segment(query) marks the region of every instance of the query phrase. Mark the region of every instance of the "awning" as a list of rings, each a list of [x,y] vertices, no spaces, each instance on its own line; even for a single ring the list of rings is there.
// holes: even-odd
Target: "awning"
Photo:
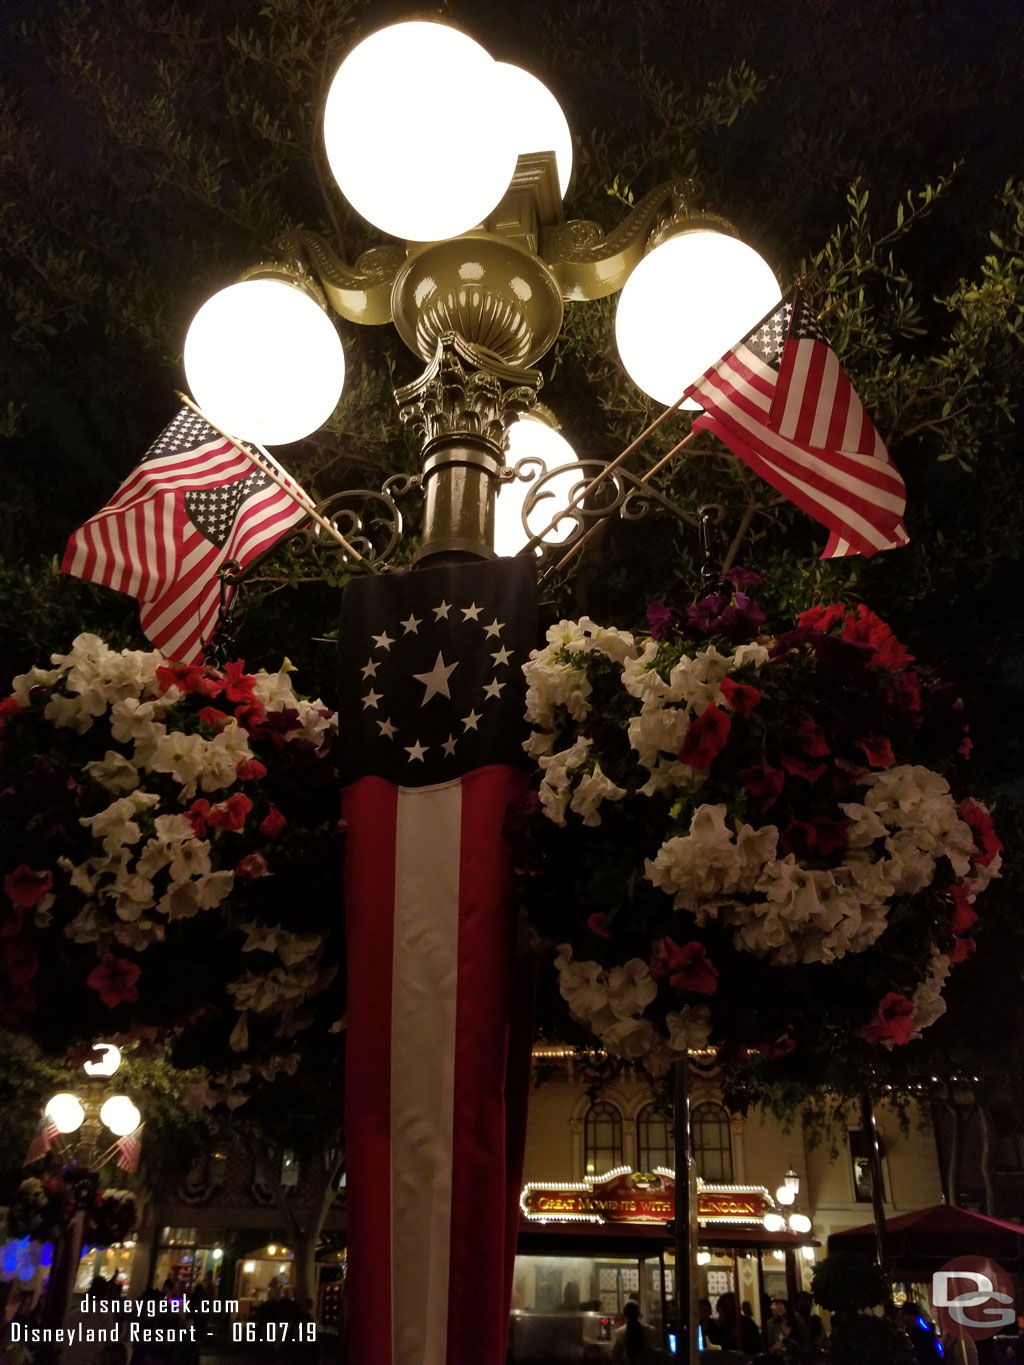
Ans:
[[[1024,1271],[1024,1226],[947,1205],[936,1205],[886,1220],[888,1251],[894,1278],[928,1278],[947,1261],[958,1256],[970,1255],[993,1259],[1009,1272]],[[875,1227],[872,1223],[833,1233],[828,1240],[829,1251],[857,1251],[874,1256],[876,1246]]]

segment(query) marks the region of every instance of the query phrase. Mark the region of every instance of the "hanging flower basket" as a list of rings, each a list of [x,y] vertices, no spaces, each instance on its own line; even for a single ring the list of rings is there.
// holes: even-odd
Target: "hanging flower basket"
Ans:
[[[295,1066],[294,1035],[309,1022],[309,1005],[336,976],[324,932],[340,857],[334,713],[295,695],[287,672],[248,674],[240,662],[220,668],[169,666],[158,653],[112,650],[93,635],[83,635],[47,669],[35,668],[15,680],[12,696],[0,704],[0,833],[4,854],[0,910],[0,1022],[17,1028],[31,1019],[35,1033],[59,1042],[62,1027],[85,1038],[118,1032],[151,1039],[188,1024],[201,1025],[232,1054],[248,1051],[256,1031],[277,1061],[261,1060],[263,1067]]]
[[[793,629],[773,637],[760,633],[765,617],[745,590],[761,580],[737,569],[731,584],[680,613],[654,606],[647,635],[602,628],[586,618],[558,623],[527,665],[530,752],[538,762],[538,799],[517,826],[525,898],[534,924],[555,945],[561,993],[572,1012],[613,1055],[637,1060],[658,1075],[685,1049],[712,1043],[736,1053],[752,1047],[768,1059],[799,1049],[824,1055],[838,1048],[905,1044],[945,1010],[941,990],[951,970],[974,949],[975,900],[1000,869],[1000,845],[983,804],[954,794],[948,778],[970,749],[958,702],[942,684],[915,669],[910,654],[873,612],[837,604],[804,612]]]

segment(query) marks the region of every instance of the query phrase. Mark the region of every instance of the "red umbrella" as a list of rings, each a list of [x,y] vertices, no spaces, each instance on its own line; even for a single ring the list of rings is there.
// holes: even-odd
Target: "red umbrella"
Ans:
[[[886,1228],[891,1272],[894,1279],[927,1279],[947,1261],[958,1256],[972,1255],[992,1259],[1009,1272],[1024,1271],[1024,1226],[943,1204],[886,1219]],[[855,1251],[874,1256],[876,1245],[876,1226],[872,1223],[834,1233],[828,1239],[828,1252]]]

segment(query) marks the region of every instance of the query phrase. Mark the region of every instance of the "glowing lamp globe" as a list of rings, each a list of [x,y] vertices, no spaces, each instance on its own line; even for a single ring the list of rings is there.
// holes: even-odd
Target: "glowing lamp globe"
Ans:
[[[797,1193],[788,1186],[783,1184],[776,1190],[775,1195],[777,1202],[785,1206],[792,1205],[795,1201]]]
[[[811,1230],[812,1224],[811,1220],[807,1215],[797,1213],[790,1215],[788,1221],[790,1230],[798,1234],[808,1234]]]
[[[84,1121],[85,1113],[83,1106],[76,1096],[70,1093],[63,1092],[55,1095],[46,1104],[44,1112],[61,1134],[69,1134],[78,1130]]]
[[[523,69],[507,63],[496,63],[504,89],[504,95],[513,117],[517,155],[549,151],[555,152],[560,194],[564,198],[569,185],[573,163],[572,136],[565,116],[555,97],[539,79]]]
[[[83,1068],[87,1075],[92,1076],[108,1077],[116,1072],[121,1062],[121,1054],[119,1049],[111,1043],[95,1043],[94,1052],[102,1054],[99,1059],[85,1062]]]
[[[524,458],[537,459],[544,467],[528,482],[518,479],[501,485],[496,499],[494,549],[499,556],[514,556],[525,546],[531,535],[543,532],[553,518],[568,502],[573,488],[579,481],[579,471],[570,471],[546,486],[545,493],[531,513],[529,520],[529,536],[524,529],[522,515],[524,503],[534,484],[547,470],[575,462],[576,455],[568,441],[544,421],[524,416],[509,427],[506,445],[506,463],[511,467]],[[563,525],[557,526],[545,539],[556,544],[566,538],[572,529],[572,522],[567,518]]]
[[[724,233],[701,229],[684,232],[659,244],[633,270],[622,291],[616,314],[616,341],[623,364],[636,385],[656,401],[669,405],[676,402],[687,388],[737,343],[782,299],[774,272],[750,246]],[[689,398],[682,406],[695,410],[701,405]]]
[[[783,1231],[786,1225],[786,1219],[781,1215],[774,1212],[769,1212],[764,1215],[763,1220],[763,1225],[766,1231],[773,1233]]]
[[[495,97],[498,80],[495,62],[477,42],[442,23],[415,21],[392,25],[364,39],[346,56],[331,85],[324,112],[324,138],[328,164],[343,194],[362,217],[382,231],[410,241],[429,242],[456,236],[479,224],[502,198],[512,178],[518,154],[512,120],[504,101]]]
[[[184,369],[195,401],[214,423],[236,438],[267,445],[288,444],[314,432],[329,419],[341,395],[345,370],[343,348],[331,320],[308,294],[280,280],[253,279],[232,285],[213,296],[199,309],[190,326],[184,346]]]
[[[119,1138],[135,1132],[141,1121],[140,1111],[126,1095],[115,1095],[105,1101],[100,1111],[101,1121]]]

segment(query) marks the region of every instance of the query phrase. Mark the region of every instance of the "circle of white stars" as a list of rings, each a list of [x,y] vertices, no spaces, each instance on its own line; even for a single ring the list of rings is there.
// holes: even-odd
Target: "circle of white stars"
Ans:
[[[424,745],[415,733],[402,734],[388,712],[385,694],[377,689],[378,670],[397,641],[407,635],[419,635],[425,620],[412,613],[405,619],[378,634],[370,634],[368,656],[360,669],[362,682],[361,699],[362,711],[371,712],[379,737],[402,748],[409,763],[424,762],[431,749],[439,749],[445,757],[454,757],[461,742],[472,732],[476,732],[490,702],[500,701],[512,665],[513,651],[502,642],[502,633],[507,624],[495,617],[485,620],[489,613],[475,602],[460,606],[443,599],[431,609],[433,621],[426,621],[424,636],[428,636],[430,625],[446,621],[473,622],[481,627],[483,648],[490,653],[492,676],[484,682],[481,693],[465,715],[453,716],[449,737],[439,744]],[[460,666],[460,660],[454,653],[447,659],[442,650],[438,650],[431,668],[411,676],[424,687],[419,709],[427,708],[438,697],[451,701],[450,681]]]

